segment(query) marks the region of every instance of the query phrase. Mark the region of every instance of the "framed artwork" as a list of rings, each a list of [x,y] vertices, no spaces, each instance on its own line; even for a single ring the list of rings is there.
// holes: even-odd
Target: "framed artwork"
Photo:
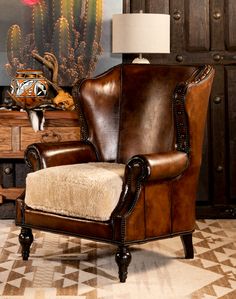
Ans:
[[[62,86],[72,86],[79,78],[90,77],[99,74],[111,67],[122,62],[121,55],[111,53],[111,39],[112,15],[118,13],[122,13],[123,7],[123,0],[39,0],[1,0],[0,5],[0,20],[1,24],[0,39],[0,86],[8,86],[16,71],[20,69],[40,69],[44,71],[46,77],[51,76],[56,76],[57,83]]]

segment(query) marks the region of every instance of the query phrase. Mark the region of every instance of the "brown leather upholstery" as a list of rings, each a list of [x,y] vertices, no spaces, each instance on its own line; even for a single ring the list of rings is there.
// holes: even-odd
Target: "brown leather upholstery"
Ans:
[[[112,213],[109,221],[92,221],[79,218],[58,215],[31,209],[25,205],[23,196],[17,200],[17,207],[16,224],[22,227],[20,238],[23,259],[28,259],[30,245],[33,240],[31,228],[35,228],[55,232],[69,234],[98,241],[108,242],[118,246],[116,258],[119,268],[120,281],[125,282],[127,274],[127,268],[131,258],[128,248],[131,244],[180,235],[183,242],[186,258],[193,258],[192,234],[195,223],[195,199],[202,153],[202,146],[207,109],[214,73],[212,66],[169,66],[133,64],[129,65],[119,65],[109,70],[105,73],[95,78],[82,80],[73,88],[73,96],[79,113],[82,135],[82,140],[77,142],[71,142],[36,144],[30,145],[25,152],[27,164],[35,171],[39,169],[58,165],[99,161],[126,163],[123,189],[118,204]]]

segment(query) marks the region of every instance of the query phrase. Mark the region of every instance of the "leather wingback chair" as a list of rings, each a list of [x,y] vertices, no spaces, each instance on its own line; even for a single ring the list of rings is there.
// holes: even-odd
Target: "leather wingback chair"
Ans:
[[[34,171],[27,176],[26,193],[17,200],[16,211],[16,225],[21,226],[19,239],[22,246],[22,258],[28,260],[31,245],[33,241],[32,228],[57,233],[67,234],[96,241],[107,242],[117,246],[116,261],[119,268],[119,277],[121,282],[126,282],[128,266],[131,260],[129,245],[170,237],[181,236],[186,258],[194,258],[192,236],[195,226],[195,200],[202,153],[202,147],[208,103],[215,70],[210,65],[196,66],[171,66],[129,64],[116,66],[96,78],[80,80],[73,88],[73,96],[79,115],[82,138],[78,141],[51,143],[39,143],[28,146],[25,153],[26,162]],[[71,176],[70,167],[85,167],[84,174],[87,162],[93,162],[91,168],[96,163],[111,167],[118,165],[122,180],[121,189],[113,206],[102,219],[101,212],[110,202],[109,198],[105,203],[102,196],[98,201],[93,200],[94,193],[90,190],[83,203],[79,192],[81,176],[78,171],[78,178],[73,177],[74,185],[66,186],[71,183],[61,173],[67,169]],[[99,190],[99,168],[94,176],[92,171],[88,179],[96,180]],[[96,208],[89,214],[83,214],[80,210],[91,206]],[[60,204],[70,210],[66,212],[53,209]],[[67,195],[76,197],[74,205],[66,200]],[[57,192],[56,203],[50,205],[51,196]],[[45,200],[49,205],[46,210],[40,200]],[[44,194],[44,185],[51,185]],[[73,186],[78,189],[73,196]],[[40,183],[41,176],[47,179]],[[52,183],[50,180],[51,176],[55,176]],[[78,209],[78,213],[74,214],[74,209]],[[33,178],[28,182],[28,176]],[[48,170],[55,171],[47,174]],[[55,180],[59,174],[59,181]],[[27,193],[30,188],[32,192]]]

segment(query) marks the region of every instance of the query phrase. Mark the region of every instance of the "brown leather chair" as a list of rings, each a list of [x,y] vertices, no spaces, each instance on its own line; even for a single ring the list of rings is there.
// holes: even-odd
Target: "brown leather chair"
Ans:
[[[82,137],[80,141],[53,143],[40,143],[30,145],[25,152],[26,162],[34,172],[27,175],[26,194],[17,200],[16,225],[21,226],[19,239],[22,246],[22,256],[25,261],[29,256],[30,246],[33,241],[32,228],[52,232],[71,235],[96,241],[107,242],[117,246],[116,261],[118,265],[120,282],[125,282],[131,257],[129,245],[177,236],[181,236],[186,258],[193,258],[194,254],[192,240],[192,236],[195,226],[195,199],[202,153],[202,145],[209,97],[215,70],[209,65],[197,66],[170,66],[129,64],[116,66],[96,78],[81,80],[73,89],[73,95],[79,114]],[[96,197],[99,190],[100,171],[102,167],[113,169],[104,184],[113,193],[115,184],[112,180],[115,171],[121,179],[121,189],[112,200]],[[85,198],[80,197],[80,179],[87,170],[86,165],[99,168],[87,175],[92,183],[96,180],[98,190],[89,190]],[[83,214],[83,209],[91,209],[90,214]],[[108,205],[108,214],[102,214]],[[70,203],[71,197],[75,198],[74,203]],[[82,165],[84,170],[78,171]],[[72,188],[77,188],[74,194]]]

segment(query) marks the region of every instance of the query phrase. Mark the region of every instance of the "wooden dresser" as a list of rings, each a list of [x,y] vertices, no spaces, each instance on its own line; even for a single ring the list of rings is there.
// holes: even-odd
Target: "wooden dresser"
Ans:
[[[0,111],[0,204],[5,199],[15,200],[24,189],[24,182],[27,171],[24,162],[24,151],[29,144],[37,142],[46,142],[59,141],[78,140],[80,137],[80,129],[76,112],[66,111],[46,111],[44,114],[45,119],[44,130],[35,132],[32,128],[28,116],[26,112],[12,111]]]

